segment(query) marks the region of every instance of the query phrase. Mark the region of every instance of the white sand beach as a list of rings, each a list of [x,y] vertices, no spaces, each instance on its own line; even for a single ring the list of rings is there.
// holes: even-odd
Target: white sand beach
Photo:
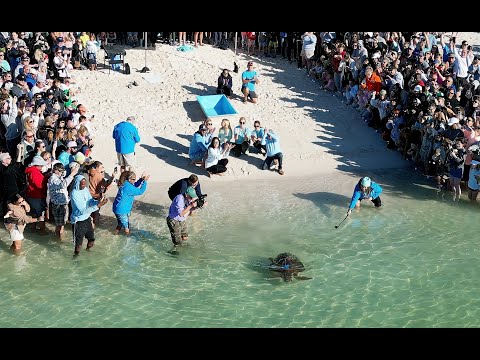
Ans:
[[[405,167],[409,164],[395,151],[387,150],[379,135],[362,121],[357,111],[343,104],[338,96],[319,89],[319,85],[306,76],[305,71],[297,69],[296,64],[277,58],[261,58],[246,56],[238,50],[236,61],[239,66],[239,73],[232,72],[235,58],[234,52],[205,45],[188,52],[180,52],[173,46],[157,44],[156,49],[148,48],[146,58],[146,65],[151,71],[145,75],[139,72],[145,65],[145,52],[143,48],[127,48],[125,60],[131,67],[131,75],[108,71],[99,65],[99,71],[78,70],[71,72],[81,91],[76,97],[88,107],[88,115],[95,114],[96,144],[93,157],[104,162],[108,170],[114,167],[116,159],[114,144],[111,134],[114,125],[130,115],[136,116],[141,142],[137,149],[138,172],[146,171],[152,175],[151,182],[172,182],[191,173],[196,173],[205,181],[227,181],[259,178],[273,180],[281,177],[278,173],[260,170],[263,156],[253,153],[239,158],[229,157],[228,171],[225,176],[215,176],[208,180],[206,170],[188,164],[188,149],[191,137],[205,117],[196,99],[196,95],[210,95],[215,93],[217,78],[224,67],[230,69],[233,77],[235,96],[231,102],[238,113],[238,117],[230,117],[232,128],[237,125],[240,116],[246,116],[247,126],[252,127],[254,119],[260,119],[262,126],[274,129],[280,137],[280,142],[284,155],[284,177],[299,177],[338,171],[351,171]],[[242,104],[240,96],[241,72],[246,69],[247,60],[253,60],[261,82],[257,85],[259,104]],[[479,33],[458,33],[459,42],[466,38],[478,53]],[[213,118],[215,128],[219,129],[222,117]],[[99,50],[98,63],[103,63],[103,50]],[[142,75],[154,80],[149,83]],[[139,85],[127,87],[134,81]]]

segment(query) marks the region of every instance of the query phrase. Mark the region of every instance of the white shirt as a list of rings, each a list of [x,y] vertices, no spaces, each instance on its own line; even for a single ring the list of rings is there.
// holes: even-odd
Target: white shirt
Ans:
[[[212,166],[217,164],[219,160],[223,158],[223,154],[221,153],[221,149],[220,147],[216,148],[210,147],[208,149],[208,155],[205,164],[205,168],[207,169]]]

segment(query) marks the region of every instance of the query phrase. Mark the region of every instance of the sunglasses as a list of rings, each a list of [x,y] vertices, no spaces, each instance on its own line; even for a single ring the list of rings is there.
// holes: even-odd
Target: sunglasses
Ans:
[[[212,123],[207,123],[207,125],[212,125]]]
[[[256,128],[260,128],[260,125],[255,125],[254,127]]]
[[[245,122],[240,122],[240,124],[245,124]]]

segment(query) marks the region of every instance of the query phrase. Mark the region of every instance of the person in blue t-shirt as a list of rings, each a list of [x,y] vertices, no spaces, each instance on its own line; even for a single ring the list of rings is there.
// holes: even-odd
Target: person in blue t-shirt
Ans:
[[[379,195],[381,194],[382,190],[381,186],[374,182],[368,177],[362,177],[359,181],[355,186],[351,201],[349,208],[347,212],[347,216],[351,214],[353,208],[355,207],[360,208],[360,202],[365,199],[373,202],[376,207],[381,207],[382,203]]]
[[[249,61],[247,65],[247,70],[242,73],[242,88],[241,90],[244,96],[243,102],[246,103],[249,97],[253,103],[257,103],[258,97],[255,91],[255,84],[259,83],[258,77],[258,73],[254,69],[253,62]]]

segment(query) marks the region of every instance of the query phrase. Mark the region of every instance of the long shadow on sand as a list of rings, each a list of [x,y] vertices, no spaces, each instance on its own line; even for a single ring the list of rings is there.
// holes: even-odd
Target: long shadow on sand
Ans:
[[[190,160],[188,157],[189,148],[186,146],[172,140],[159,136],[155,136],[155,139],[159,142],[159,146],[152,146],[144,144],[139,145],[151,153],[155,155],[161,160],[168,164],[176,167],[182,169],[187,169],[191,168],[193,171],[194,167],[190,164]],[[178,137],[186,139],[190,142],[192,138],[192,135],[177,134]]]

